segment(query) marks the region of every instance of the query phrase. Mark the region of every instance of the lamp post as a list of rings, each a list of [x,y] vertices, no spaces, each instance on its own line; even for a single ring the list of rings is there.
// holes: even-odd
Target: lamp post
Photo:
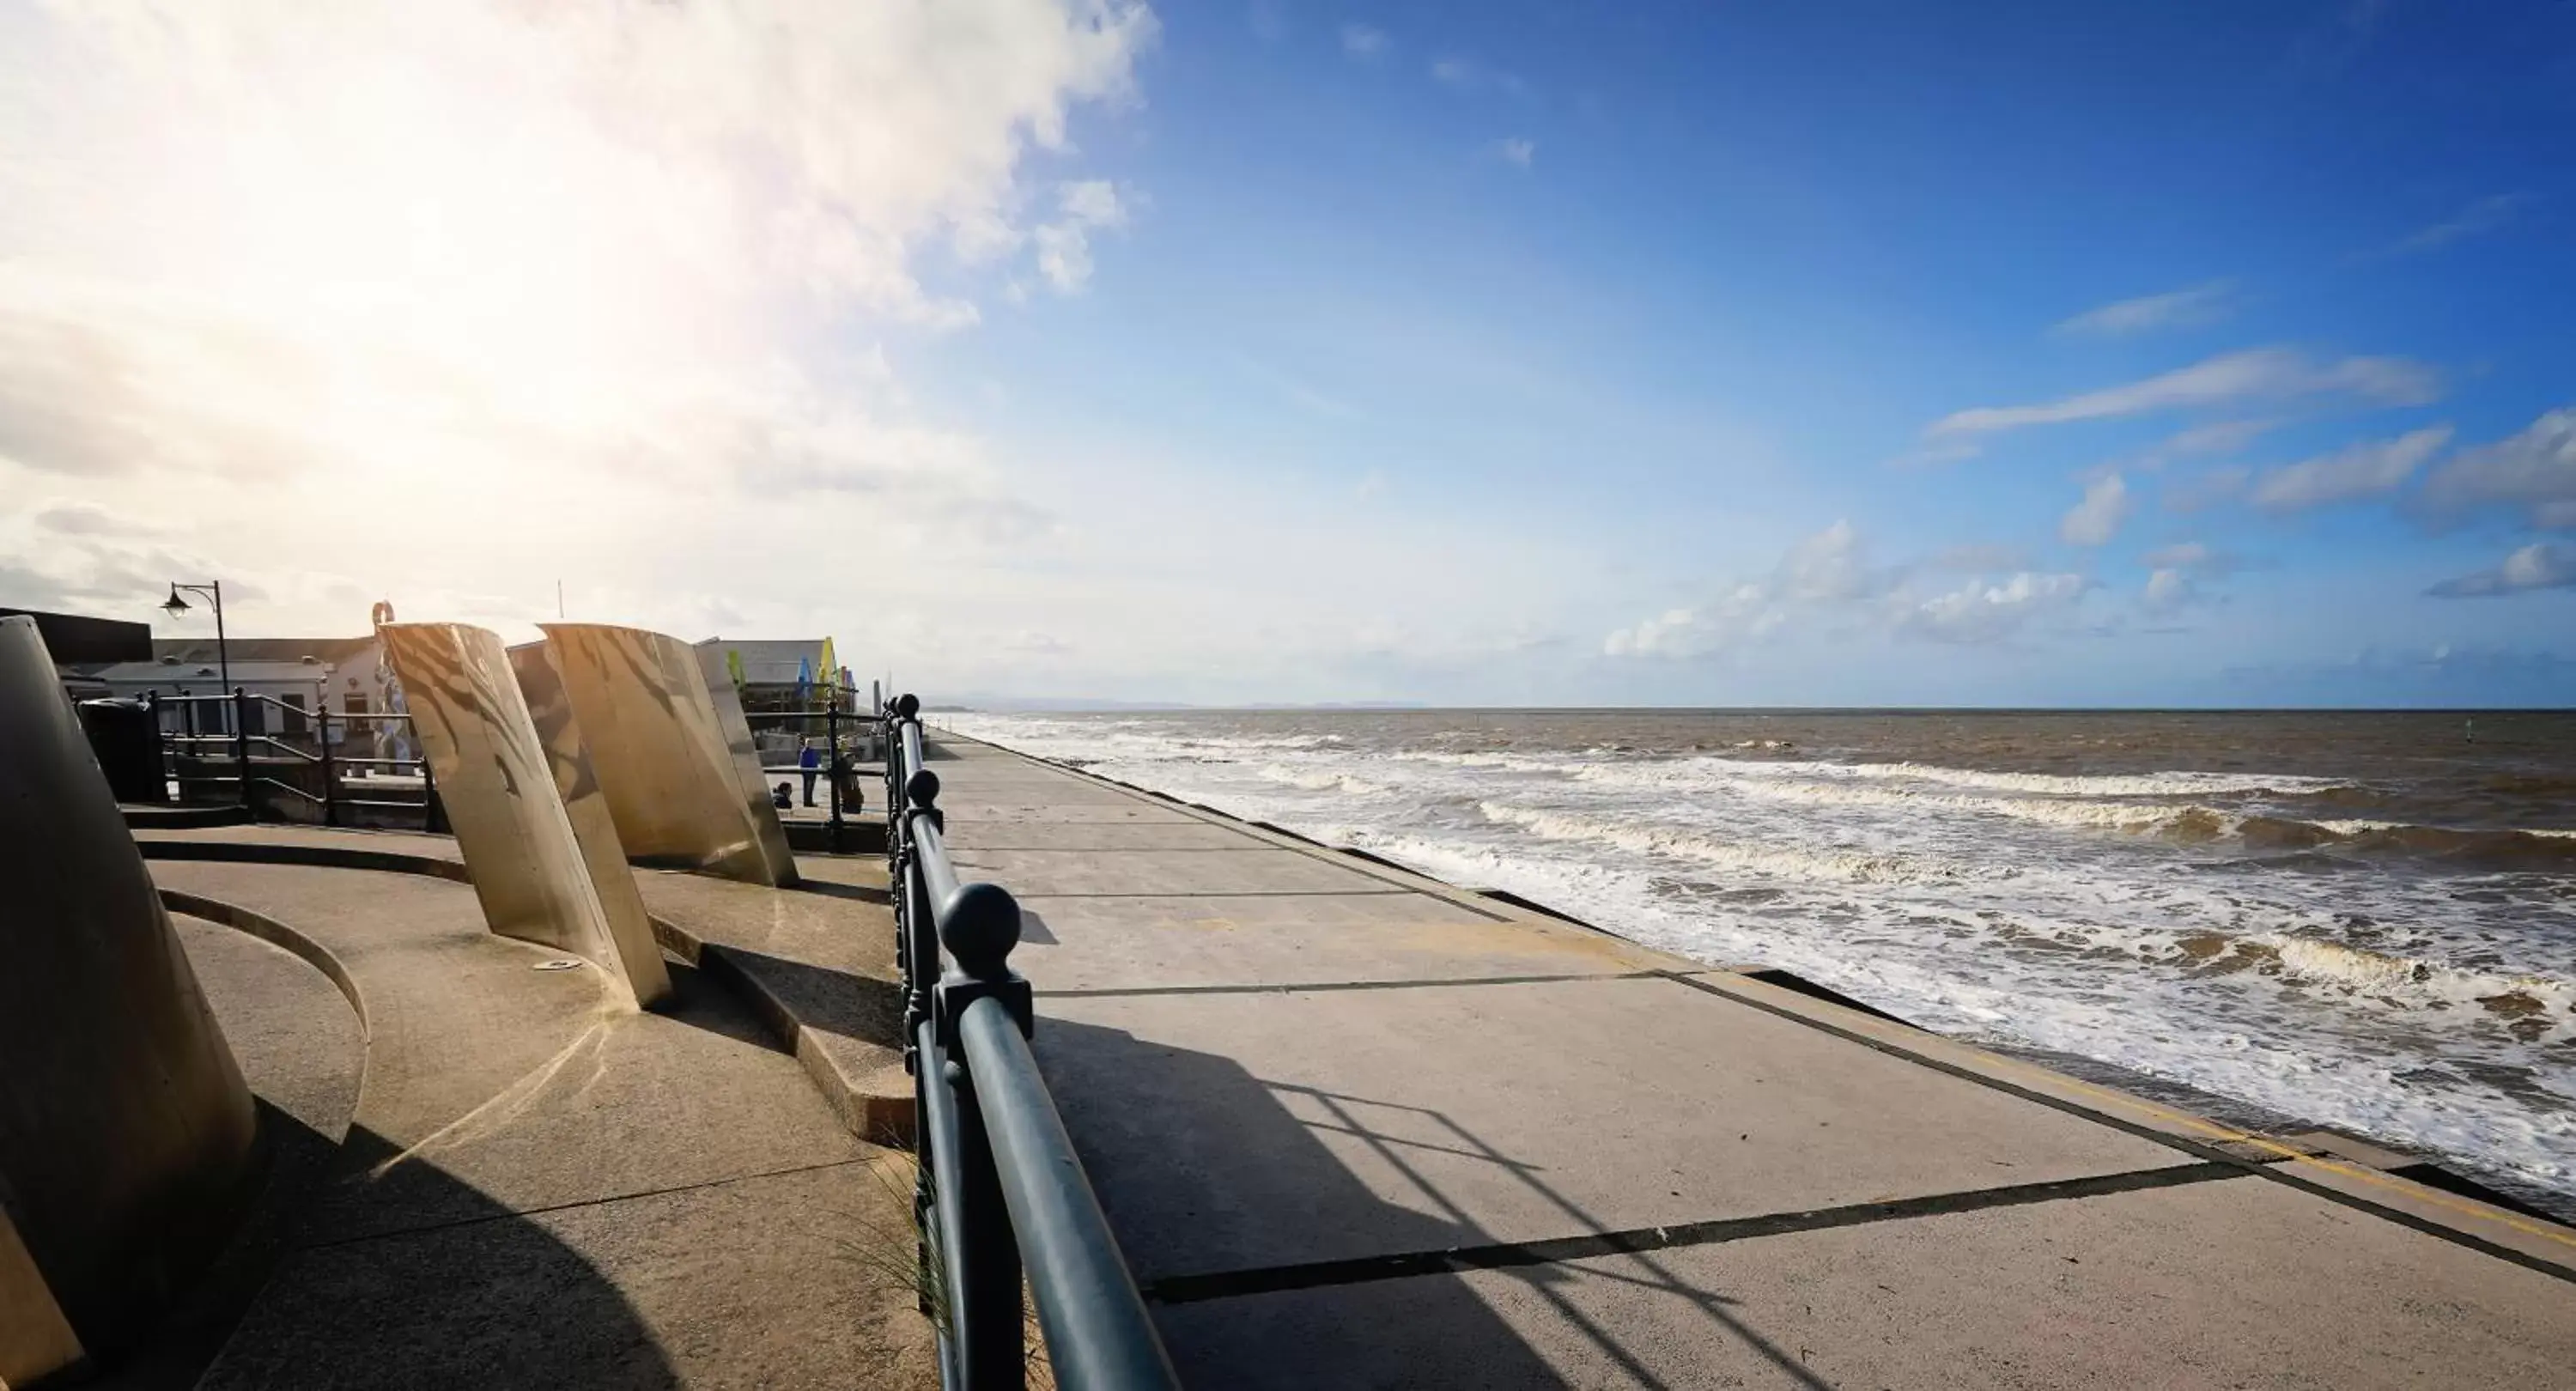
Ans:
[[[192,607],[181,595],[180,591],[185,590],[209,595],[217,628],[219,671],[223,689],[228,692],[233,688],[229,679],[228,652],[225,637],[220,582],[201,584],[183,584],[172,582],[168,599],[160,607],[175,619],[187,613]]]

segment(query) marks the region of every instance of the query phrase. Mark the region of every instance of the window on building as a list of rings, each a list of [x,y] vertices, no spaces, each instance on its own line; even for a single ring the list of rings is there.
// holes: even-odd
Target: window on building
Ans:
[[[281,732],[287,735],[302,735],[308,731],[308,708],[307,697],[301,694],[287,694],[282,697],[282,702],[286,709],[282,711]]]
[[[368,694],[362,691],[351,691],[344,696],[344,712],[353,715],[363,715],[371,712]]]

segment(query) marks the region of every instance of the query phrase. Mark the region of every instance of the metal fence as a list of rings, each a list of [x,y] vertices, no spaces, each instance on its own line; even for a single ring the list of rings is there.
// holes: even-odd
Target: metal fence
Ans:
[[[253,817],[314,823],[383,825],[417,818],[422,830],[444,832],[445,820],[431,769],[424,756],[371,756],[346,752],[343,747],[360,733],[400,732],[402,745],[417,749],[409,715],[389,712],[333,712],[326,706],[314,710],[238,688],[228,694],[146,695],[164,781],[181,803],[236,803]],[[371,783],[379,770],[398,778],[419,777],[419,799],[349,782],[352,768]]]
[[[925,765],[918,699],[906,694],[893,703],[885,723],[888,840],[906,1003],[906,1063],[916,1087],[920,1302],[938,1328],[942,1385],[977,1391],[1024,1387],[1028,1355],[1022,1299],[1024,1269],[1056,1385],[1076,1391],[1176,1388],[1179,1384],[1035,1062],[1028,1041],[1034,1024],[1031,987],[1008,966],[1020,932],[1019,908],[1008,891],[988,883],[960,883],[946,848],[937,774]]]

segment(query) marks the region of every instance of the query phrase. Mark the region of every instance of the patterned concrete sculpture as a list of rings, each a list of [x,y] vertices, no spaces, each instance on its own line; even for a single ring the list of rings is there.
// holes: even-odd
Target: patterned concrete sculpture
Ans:
[[[706,675],[697,652],[674,638],[640,629],[590,624],[542,625],[624,850],[638,863],[698,870],[771,887],[793,884],[798,876],[782,828],[763,786],[749,731],[728,679]]]
[[[241,1208],[256,1146],[255,1106],[30,618],[0,619],[0,934],[0,1257],[0,1385],[23,1385],[130,1344],[184,1281],[220,1248]]]
[[[604,910],[633,994],[641,1005],[651,1005],[669,996],[672,987],[644,906],[549,646],[542,641],[509,648],[508,655],[598,899]]]
[[[457,624],[395,623],[377,628],[388,660],[400,677],[420,741],[490,930],[499,934],[536,942],[596,964],[615,978],[640,1005],[668,993],[668,977],[636,900],[624,934],[606,900],[633,900],[632,876],[617,876],[604,895],[559,789],[558,774],[500,638],[487,630]]]

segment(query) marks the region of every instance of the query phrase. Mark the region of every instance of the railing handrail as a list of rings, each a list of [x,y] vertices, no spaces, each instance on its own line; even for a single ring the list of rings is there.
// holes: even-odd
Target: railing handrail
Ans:
[[[1056,1384],[1070,1391],[1142,1391],[1179,1387],[1174,1371],[1028,1044],[1034,1021],[1030,988],[1007,963],[1021,930],[1017,902],[998,885],[960,881],[944,840],[938,776],[924,766],[918,700],[904,695],[888,711],[888,834],[907,998],[907,1062],[917,1086],[924,1266],[934,1268],[950,1314],[939,1355],[943,1384],[972,1391],[1023,1386],[1026,1363],[1018,1296],[1024,1265]]]

